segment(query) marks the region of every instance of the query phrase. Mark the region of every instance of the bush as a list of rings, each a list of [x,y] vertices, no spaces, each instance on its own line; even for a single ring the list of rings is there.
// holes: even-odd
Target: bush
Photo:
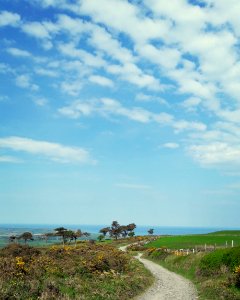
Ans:
[[[151,258],[153,259],[162,260],[166,260],[164,259],[170,255],[170,253],[168,253],[166,248],[148,248],[146,252],[146,255]]]
[[[219,274],[224,267],[226,267],[231,271],[233,272],[235,267],[239,265],[240,265],[240,247],[236,247],[236,248],[227,249],[223,249],[217,250],[211,253],[206,255],[201,259],[199,267],[200,274],[204,276],[215,275]]]
[[[8,257],[9,256],[13,257],[20,256],[29,257],[35,255],[39,255],[41,251],[36,248],[31,247],[27,245],[15,244],[11,244],[7,246],[0,251],[0,256]]]
[[[48,248],[37,249],[21,245],[12,245],[0,250],[0,300],[11,299],[19,299],[23,300],[28,299],[76,299],[80,294],[83,299],[128,299],[140,292],[146,286],[151,283],[151,277],[148,279],[149,274],[146,274],[141,264],[135,261],[125,253],[115,248],[108,245],[104,245],[84,243],[76,247],[70,246],[55,246]]]

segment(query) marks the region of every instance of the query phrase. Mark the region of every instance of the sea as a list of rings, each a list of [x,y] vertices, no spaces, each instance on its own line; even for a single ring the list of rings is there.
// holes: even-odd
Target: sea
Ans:
[[[29,243],[33,245],[42,245],[44,241],[40,239],[41,234],[52,232],[54,232],[54,229],[58,227],[64,227],[68,229],[74,230],[81,229],[82,232],[87,232],[91,234],[90,237],[92,239],[96,239],[99,234],[99,229],[110,226],[108,225],[90,225],[80,224],[78,225],[56,224],[0,224],[0,247],[4,247],[5,245],[9,243],[9,237],[12,235],[20,236],[24,232],[31,232],[34,236],[34,241]],[[221,230],[229,230],[240,229],[238,228],[231,228],[209,227],[196,227],[166,226],[160,226],[144,225],[138,226],[138,224],[135,230],[135,235],[147,235],[150,228],[154,228],[154,235],[168,235],[205,234]],[[49,239],[45,242],[48,244],[56,243],[56,239]]]

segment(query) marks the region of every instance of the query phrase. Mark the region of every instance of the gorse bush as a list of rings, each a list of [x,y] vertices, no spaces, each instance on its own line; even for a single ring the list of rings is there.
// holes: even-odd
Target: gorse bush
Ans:
[[[136,262],[124,253],[115,248],[108,245],[100,245],[84,243],[76,247],[68,246],[63,247],[55,246],[47,248],[38,249],[20,245],[11,245],[0,251],[0,300],[13,299],[98,299],[129,299],[142,290],[147,285],[151,283],[151,276],[148,280],[145,271],[140,264]]]

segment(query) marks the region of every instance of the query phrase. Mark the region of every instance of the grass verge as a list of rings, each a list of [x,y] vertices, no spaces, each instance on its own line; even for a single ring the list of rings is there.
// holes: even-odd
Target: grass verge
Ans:
[[[209,300],[217,300],[221,299],[232,300],[240,300],[240,247],[230,249],[225,249],[217,250],[207,254],[203,253],[192,254],[187,256],[177,256],[171,253],[166,252],[164,249],[155,249],[153,248],[145,251],[145,257],[155,262],[156,262],[170,270],[175,272],[193,281],[198,289],[200,299]]]

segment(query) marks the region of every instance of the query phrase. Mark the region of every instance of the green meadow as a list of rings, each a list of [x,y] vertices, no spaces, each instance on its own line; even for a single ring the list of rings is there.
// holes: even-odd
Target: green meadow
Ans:
[[[163,236],[152,242],[146,245],[147,248],[156,247],[156,248],[165,247],[171,249],[189,249],[199,247],[204,247],[206,243],[207,247],[226,247],[226,241],[229,248],[234,240],[234,246],[240,246],[240,231],[236,231],[230,230],[232,231],[223,231],[215,232],[207,234],[192,235],[172,236]]]

